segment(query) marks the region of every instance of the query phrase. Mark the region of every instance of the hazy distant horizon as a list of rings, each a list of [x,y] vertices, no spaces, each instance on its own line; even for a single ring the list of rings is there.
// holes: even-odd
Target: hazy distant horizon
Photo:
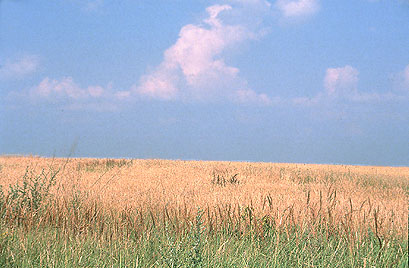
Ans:
[[[409,165],[373,165],[369,164],[349,163],[313,163],[315,162],[308,163],[296,162],[264,161],[240,160],[241,159],[225,160],[198,159],[183,159],[177,158],[173,159],[155,158],[146,158],[124,157],[104,157],[82,156],[50,156],[44,155],[22,154],[4,154],[0,156],[1,157],[34,157],[47,158],[70,159],[74,159],[105,160],[109,159],[120,160],[124,159],[127,160],[154,160],[177,161],[212,162],[231,162],[250,163],[283,164],[308,165],[324,165],[347,166],[357,166],[388,167],[409,168]]]

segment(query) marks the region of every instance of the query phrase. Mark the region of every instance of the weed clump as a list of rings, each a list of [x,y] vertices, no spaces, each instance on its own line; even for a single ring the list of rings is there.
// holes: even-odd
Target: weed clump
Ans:
[[[56,177],[61,169],[53,170],[51,167],[47,172],[43,169],[39,175],[33,173],[35,172],[27,167],[25,173],[22,178],[20,183],[18,182],[14,185],[9,185],[9,191],[5,194],[2,187],[0,187],[0,216],[4,219],[10,221],[16,221],[20,224],[26,219],[39,216],[39,211],[46,208],[43,206],[46,205],[47,201],[50,201],[52,196],[50,192],[51,188],[56,184]]]
[[[94,160],[88,161],[84,163],[78,163],[77,167],[77,171],[84,170],[87,172],[93,172],[102,170],[106,171],[111,169],[115,167],[121,168],[125,166],[129,167],[132,166],[133,160],[119,159],[121,160],[115,159],[107,159],[101,160],[97,159],[99,160]]]
[[[232,175],[222,174],[218,174],[215,172],[213,172],[211,183],[214,185],[216,185],[224,187],[228,185],[239,185],[240,183],[239,179],[238,178],[238,173]]]

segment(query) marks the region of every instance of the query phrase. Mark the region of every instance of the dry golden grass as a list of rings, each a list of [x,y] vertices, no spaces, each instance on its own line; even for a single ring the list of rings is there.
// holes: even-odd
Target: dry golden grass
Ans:
[[[85,193],[88,201],[97,200],[102,207],[119,211],[129,211],[135,209],[142,211],[169,211],[176,219],[181,218],[188,219],[194,217],[198,207],[204,209],[206,222],[214,225],[223,224],[224,219],[238,217],[244,213],[251,213],[259,218],[266,216],[273,218],[277,227],[282,227],[292,224],[305,228],[315,224],[334,225],[347,229],[347,233],[364,232],[370,228],[381,235],[386,236],[390,234],[407,237],[408,233],[408,211],[409,167],[377,167],[293,164],[195,161],[141,160],[55,159],[36,157],[0,157],[0,186],[13,185],[23,177],[27,168],[38,174],[43,170],[63,168],[58,175],[54,194],[62,198]],[[215,182],[219,178],[231,179],[236,173],[238,182],[221,185]]]

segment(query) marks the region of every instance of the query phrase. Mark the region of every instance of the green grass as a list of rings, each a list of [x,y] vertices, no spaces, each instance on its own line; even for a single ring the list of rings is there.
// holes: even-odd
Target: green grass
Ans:
[[[294,230],[289,233],[272,230],[269,234],[262,237],[251,232],[239,236],[231,234],[223,230],[210,234],[203,230],[197,231],[195,226],[191,231],[181,235],[166,229],[153,229],[148,233],[137,238],[123,236],[112,240],[108,240],[91,235],[81,235],[65,234],[54,228],[43,228],[27,231],[22,227],[7,227],[3,225],[1,229],[0,252],[0,267],[366,267],[408,267],[407,242],[391,239],[381,247],[374,235],[362,238],[352,246],[346,237],[334,235],[328,237],[325,232],[317,233],[313,235],[299,230]]]

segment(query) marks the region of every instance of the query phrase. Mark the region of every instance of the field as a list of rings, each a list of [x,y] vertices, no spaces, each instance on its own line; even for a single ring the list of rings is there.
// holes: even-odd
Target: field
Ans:
[[[408,267],[408,215],[409,167],[385,167],[228,162],[98,159],[56,159],[36,157],[18,157],[2,156],[0,162],[0,267],[325,267]]]

